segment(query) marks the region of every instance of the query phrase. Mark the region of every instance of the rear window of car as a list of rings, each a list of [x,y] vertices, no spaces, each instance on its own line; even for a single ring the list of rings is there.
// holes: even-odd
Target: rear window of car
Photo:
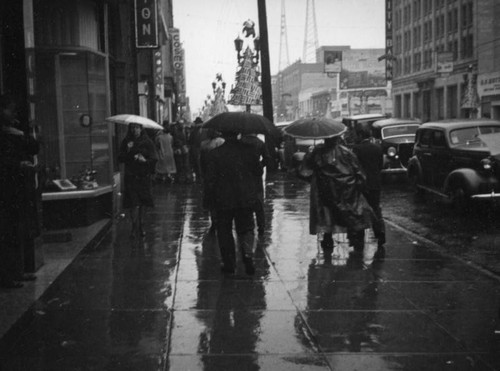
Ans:
[[[298,139],[297,137],[296,141],[296,145],[304,146],[308,146],[317,145],[322,143],[325,141],[322,139]]]
[[[482,134],[496,133],[500,132],[500,126],[490,126],[485,127],[472,127],[454,130],[450,132],[450,141],[452,145],[484,145],[484,143],[477,137]]]
[[[415,135],[416,132],[419,126],[420,125],[398,125],[396,126],[390,126],[382,129],[382,138],[395,137],[400,136],[404,136]]]

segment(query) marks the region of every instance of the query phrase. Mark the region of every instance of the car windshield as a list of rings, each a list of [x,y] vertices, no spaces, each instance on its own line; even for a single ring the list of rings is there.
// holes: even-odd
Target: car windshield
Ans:
[[[450,132],[450,140],[453,145],[466,145],[485,146],[485,144],[480,140],[478,136],[482,134],[499,133],[500,131],[500,126],[488,126],[486,127],[472,127],[454,130]]]
[[[407,136],[415,136],[415,134],[419,126],[420,125],[399,125],[395,126],[392,126],[386,127],[382,129],[382,138],[385,139],[390,137]]]

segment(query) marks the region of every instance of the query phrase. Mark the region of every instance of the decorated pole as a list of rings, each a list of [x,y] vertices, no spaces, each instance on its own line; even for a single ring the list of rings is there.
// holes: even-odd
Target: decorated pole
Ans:
[[[243,35],[244,39],[240,38],[240,34],[234,41],[237,54],[238,68],[236,73],[235,84],[230,93],[230,98],[227,104],[236,105],[242,105],[246,106],[246,111],[250,113],[251,105],[262,105],[262,93],[260,81],[260,74],[258,67],[260,44],[260,40],[255,34],[255,22],[248,20],[243,23]],[[253,49],[250,45],[253,40]],[[246,49],[242,49],[246,43]]]
[[[263,115],[272,122],[273,120],[273,107],[272,96],[271,77],[270,66],[269,47],[268,36],[267,21],[266,4],[265,0],[258,0],[258,12],[261,48],[261,58],[262,80],[262,93]]]

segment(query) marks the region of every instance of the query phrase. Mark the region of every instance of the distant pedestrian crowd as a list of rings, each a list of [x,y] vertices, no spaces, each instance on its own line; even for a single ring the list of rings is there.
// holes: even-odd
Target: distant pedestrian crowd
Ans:
[[[239,113],[222,122],[222,126],[204,124],[200,117],[190,124],[180,120],[174,123],[163,122],[163,130],[151,131],[136,123],[129,124],[127,134],[120,144],[118,159],[123,165],[123,207],[131,217],[130,237],[135,239],[147,235],[144,224],[146,209],[154,206],[151,184],[201,184],[204,204],[210,218],[209,233],[216,235],[220,252],[222,274],[235,275],[238,260],[236,255],[239,250],[247,276],[256,273],[253,259],[255,230],[261,238],[266,232],[264,175],[275,154],[268,149],[279,147],[279,141],[272,132],[267,132],[253,122],[267,124],[263,116]],[[373,139],[369,130],[361,126],[355,128],[358,141],[349,147],[345,146],[343,123],[324,138],[324,143],[316,146],[306,154],[296,171],[298,177],[310,183],[309,233],[318,237],[325,263],[331,263],[335,248],[342,243],[349,246],[350,258],[362,258],[367,240],[366,232],[374,236],[377,244],[375,258],[384,258],[385,230],[380,204],[382,149]],[[17,225],[30,222],[25,211],[31,207],[29,175],[39,146],[28,131],[17,128],[14,101],[2,98],[0,136],[2,152],[0,178],[2,189],[0,268],[0,286],[13,288],[22,286],[22,281],[36,278],[23,268],[22,245],[26,243],[16,229]],[[338,235],[346,235],[346,240],[339,242]],[[235,229],[237,240],[232,236]]]
[[[177,183],[182,184],[201,183],[203,191],[203,205],[208,212],[211,224],[208,232],[216,234],[221,256],[221,271],[229,276],[235,274],[238,260],[236,254],[240,253],[246,274],[252,275],[256,272],[253,260],[255,231],[259,237],[265,236],[266,226],[264,206],[264,172],[273,158],[266,144],[266,138],[273,139],[269,134],[261,136],[236,121],[233,126],[221,126],[220,130],[205,127],[199,117],[193,123],[177,122],[172,124],[164,123],[164,130],[156,133],[153,142],[156,152],[153,179],[160,183]],[[318,145],[304,157],[296,171],[298,177],[311,183],[310,196],[309,233],[318,237],[325,263],[329,263],[339,254],[334,252],[340,245],[347,246],[348,257],[362,259],[366,243],[371,238],[375,243],[376,252],[373,258],[384,258],[385,228],[380,205],[381,173],[383,158],[381,146],[374,141],[369,130],[361,125],[354,128],[357,141],[348,147],[343,139],[345,132],[340,130],[324,138],[324,144]],[[130,207],[126,200],[137,200],[131,207],[138,207],[139,212],[131,212],[134,233],[144,234],[141,224],[142,207],[151,205],[150,190],[145,185],[132,187],[127,185],[131,178],[126,175],[124,207]],[[128,197],[127,189],[147,193],[147,197]],[[130,151],[125,139],[121,148]],[[234,229],[237,239],[232,236]],[[339,235],[345,237],[339,240]]]

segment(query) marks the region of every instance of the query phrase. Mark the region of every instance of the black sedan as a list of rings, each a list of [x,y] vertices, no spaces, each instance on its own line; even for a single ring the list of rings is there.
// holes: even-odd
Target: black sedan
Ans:
[[[496,147],[500,146],[500,121],[488,119],[455,119],[424,123],[417,130],[413,156],[410,160],[408,167],[408,176],[418,191],[429,191],[449,198],[459,210],[465,210],[472,200],[484,200],[491,201],[500,198],[500,157],[496,152]]]
[[[374,122],[372,126],[372,132],[373,136],[382,146],[384,154],[384,162],[382,172],[384,174],[397,174],[406,173],[409,159],[412,156],[415,139],[415,134],[419,126],[421,125],[421,121],[415,119],[395,118],[389,118]]]

